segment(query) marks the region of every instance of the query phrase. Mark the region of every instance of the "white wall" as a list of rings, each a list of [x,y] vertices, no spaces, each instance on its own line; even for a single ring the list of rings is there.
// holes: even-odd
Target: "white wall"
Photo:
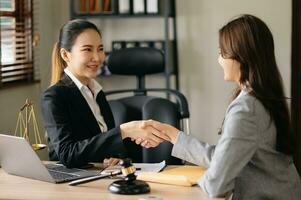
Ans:
[[[214,143],[218,140],[217,131],[221,124],[223,117],[231,96],[234,85],[223,81],[223,71],[217,62],[218,52],[218,30],[233,17],[240,14],[252,14],[257,16],[267,23],[271,30],[274,36],[277,61],[284,80],[286,94],[290,97],[290,76],[291,70],[290,66],[291,44],[291,1],[275,0],[254,0],[250,1],[244,0],[189,0],[185,1],[181,0],[177,0],[178,37],[179,51],[180,81],[181,91],[188,97],[191,114],[191,124],[192,134],[201,139],[210,143]]]
[[[218,29],[232,17],[238,14],[245,13],[254,14],[263,19],[269,26],[274,34],[277,58],[280,69],[284,79],[287,95],[290,95],[290,67],[291,37],[291,1],[277,0],[255,0],[251,1],[243,0],[176,0],[177,6],[178,39],[180,78],[180,83],[181,91],[188,97],[191,114],[191,124],[192,134],[201,139],[210,143],[214,143],[218,140],[217,132],[228,104],[230,95],[233,85],[224,82],[222,69],[218,66],[217,62],[218,50],[217,37]],[[18,110],[24,102],[26,98],[30,98],[36,103],[37,117],[41,119],[39,104],[41,92],[45,90],[49,84],[52,46],[58,37],[59,27],[69,19],[69,11],[68,0],[38,0],[39,10],[38,29],[41,35],[41,41],[39,47],[38,61],[40,70],[41,82],[27,86],[11,87],[4,89],[0,88],[0,133],[14,132]],[[107,25],[107,29],[118,26],[117,31],[108,31],[104,33],[104,39],[111,37],[120,37],[120,39],[141,38],[148,38],[148,35],[160,38],[163,32],[157,31],[162,25],[156,22],[157,26],[147,19],[151,23],[146,26],[141,19],[136,19],[124,21],[121,19],[117,20],[111,26],[107,19],[103,26]],[[100,80],[105,88],[110,89],[125,87],[124,84],[130,82],[134,87],[134,81],[118,77],[112,78],[106,78]],[[153,87],[160,85],[163,79],[159,77],[154,77],[147,80]],[[46,158],[46,152],[42,151],[40,156],[44,159]],[[42,135],[44,133],[41,120],[39,120]],[[136,25],[139,26],[140,31],[135,31]]]

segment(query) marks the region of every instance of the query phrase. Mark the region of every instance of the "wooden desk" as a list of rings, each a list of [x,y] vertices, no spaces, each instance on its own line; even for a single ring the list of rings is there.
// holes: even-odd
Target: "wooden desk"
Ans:
[[[172,185],[149,183],[152,191],[148,194],[138,195],[121,195],[110,193],[107,189],[110,183],[112,183],[113,179],[103,179],[81,185],[77,186],[70,186],[66,183],[60,184],[55,184],[29,179],[10,175],[6,173],[0,167],[0,199],[12,199],[16,200],[19,199],[42,200],[49,199],[53,200],[58,199],[68,199],[72,200],[83,199],[112,200],[137,200],[141,197],[150,196],[154,196],[162,198],[162,200],[207,200],[211,199],[197,186],[193,187],[171,186]]]

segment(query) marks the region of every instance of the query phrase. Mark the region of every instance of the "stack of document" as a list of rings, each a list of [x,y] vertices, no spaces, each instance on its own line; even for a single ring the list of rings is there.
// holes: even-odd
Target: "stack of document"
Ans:
[[[143,172],[139,173],[137,179],[146,181],[173,185],[186,186],[192,186],[196,184],[197,184],[197,182],[205,172],[206,170],[205,168],[198,166],[181,166],[179,167],[175,167],[171,169],[165,170],[162,172]]]
[[[166,163],[165,160],[159,163],[133,163],[133,164],[136,169],[138,169],[135,174],[138,175],[141,173],[146,172],[152,172],[157,173],[161,171],[166,167]]]
[[[133,163],[133,165],[136,169],[135,175],[137,175],[143,172],[152,172],[156,173],[161,171],[166,167],[166,163],[165,160],[159,163]],[[105,170],[100,173],[102,174],[108,174],[113,173],[117,171],[119,171],[123,168],[119,165],[114,165],[116,166],[111,166],[105,169]]]

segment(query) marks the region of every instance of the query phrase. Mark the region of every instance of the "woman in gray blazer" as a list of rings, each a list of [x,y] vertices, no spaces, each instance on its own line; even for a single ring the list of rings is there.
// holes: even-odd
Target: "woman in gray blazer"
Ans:
[[[198,165],[206,166],[208,169],[198,182],[199,186],[212,197],[221,197],[233,192],[233,200],[240,200],[254,199],[259,197],[275,200],[301,200],[301,187],[300,178],[294,165],[292,157],[295,147],[288,108],[280,74],[275,59],[273,37],[266,24],[257,17],[249,15],[243,15],[231,21],[219,30],[220,55],[218,60],[224,71],[224,80],[236,82],[238,86],[232,101],[228,107],[222,127],[220,139],[216,145],[210,145],[200,141],[190,135],[185,134],[172,126],[152,121],[148,123],[168,135],[174,145],[172,155]],[[145,145],[148,141],[140,139],[135,142]]]

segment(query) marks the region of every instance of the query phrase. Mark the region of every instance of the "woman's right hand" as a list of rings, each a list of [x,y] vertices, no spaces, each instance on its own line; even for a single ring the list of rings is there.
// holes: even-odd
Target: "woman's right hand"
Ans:
[[[129,138],[133,140],[135,140],[139,138],[143,140],[143,141],[147,141],[147,145],[144,146],[147,148],[151,147],[155,147],[158,145],[163,141],[169,139],[165,134],[159,131],[153,127],[147,125],[146,121],[130,121],[132,122],[125,123],[120,125],[122,139]]]
[[[165,138],[161,138],[168,141],[172,143],[173,145],[176,141],[176,139],[180,131],[176,128],[168,124],[159,122],[154,120],[149,120],[145,121],[145,123],[146,126],[150,126],[154,128],[162,134],[166,136]],[[158,136],[160,137],[159,134]]]

